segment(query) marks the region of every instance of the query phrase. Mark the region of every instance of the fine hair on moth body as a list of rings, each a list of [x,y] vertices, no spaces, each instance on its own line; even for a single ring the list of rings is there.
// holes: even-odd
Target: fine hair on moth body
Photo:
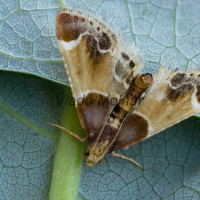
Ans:
[[[140,141],[150,137],[183,120],[199,112],[200,112],[200,71],[195,70],[185,73],[178,70],[171,70],[161,66],[154,77],[149,73],[140,73],[142,66],[142,60],[134,44],[127,49],[121,42],[121,37],[101,22],[79,11],[73,11],[66,8],[59,11],[56,17],[56,35],[60,52],[66,69],[75,102],[76,108],[82,128],[87,132],[86,138],[82,138],[60,126],[52,123],[46,123],[61,129],[73,137],[81,142],[87,142],[87,148],[85,152],[86,164],[91,167],[96,164],[100,163],[107,153],[111,153],[113,156],[131,161],[144,170],[144,168],[134,160],[123,155],[115,153],[115,150],[122,148],[126,149]],[[116,99],[115,103],[111,105],[111,99]],[[82,99],[81,103],[77,103],[76,99]],[[101,104],[98,102],[105,102]]]

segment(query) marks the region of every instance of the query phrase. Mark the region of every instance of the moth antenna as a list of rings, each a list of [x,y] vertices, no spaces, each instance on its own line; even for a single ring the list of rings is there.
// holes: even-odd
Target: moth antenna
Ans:
[[[51,123],[47,122],[44,122],[44,124],[45,124],[56,127],[64,131],[77,140],[81,142],[84,142],[88,139],[84,138],[81,138],[77,135],[76,134],[71,132],[63,127],[56,124]]]
[[[129,161],[133,163],[139,167],[140,168],[144,170],[146,169],[139,164],[139,163],[132,159],[125,156],[121,154],[118,154],[113,151],[112,154],[114,157],[121,158]]]

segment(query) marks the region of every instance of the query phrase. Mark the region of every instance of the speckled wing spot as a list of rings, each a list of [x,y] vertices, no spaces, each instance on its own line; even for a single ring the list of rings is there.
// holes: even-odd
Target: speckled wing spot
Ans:
[[[113,80],[115,93],[119,95],[119,96],[123,96],[129,87],[131,82],[133,79],[137,74],[142,65],[142,62],[140,57],[138,57],[136,50],[133,50],[134,54],[135,52],[135,58],[134,55],[130,56],[127,54],[121,49],[122,52],[117,54],[115,61],[114,72]]]
[[[127,61],[128,60],[130,60],[129,56],[125,53],[123,52],[122,51],[121,55],[123,59]]]
[[[111,41],[107,33],[104,32],[103,31],[99,40],[99,44],[98,44],[100,49],[105,50],[106,50],[110,49],[111,45]]]
[[[173,102],[179,101],[180,98],[184,98],[190,91],[191,95],[194,91],[194,87],[191,83],[185,84],[185,83],[183,84],[177,88],[176,89],[172,88],[169,86],[168,85],[167,92],[167,99],[170,101],[175,101]]]

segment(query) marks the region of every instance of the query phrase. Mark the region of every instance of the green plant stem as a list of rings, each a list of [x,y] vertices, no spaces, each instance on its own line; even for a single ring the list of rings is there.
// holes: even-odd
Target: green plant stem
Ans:
[[[80,179],[82,165],[82,161],[84,148],[84,144],[76,140],[66,133],[61,130],[58,130],[59,134],[56,143],[56,148],[54,164],[49,199],[52,200],[76,200],[78,195],[78,190]],[[76,111],[75,107],[67,104],[64,107],[63,115],[61,121],[61,126],[62,126],[71,131],[78,134],[80,137],[84,137],[84,133],[79,121]],[[71,97],[71,93],[69,87],[66,92],[66,96]]]

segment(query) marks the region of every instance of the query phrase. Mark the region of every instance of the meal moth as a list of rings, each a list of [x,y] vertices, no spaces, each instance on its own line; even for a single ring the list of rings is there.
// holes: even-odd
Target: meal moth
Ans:
[[[75,104],[80,121],[83,128],[87,133],[86,139],[81,139],[75,134],[57,125],[49,123],[51,125],[55,126],[64,130],[78,140],[89,143],[85,152],[86,160],[86,164],[90,167],[100,162],[107,153],[112,153],[112,155],[126,159],[136,163],[139,166],[135,161],[122,155],[114,153],[115,150],[121,148],[127,148],[138,142],[150,137],[171,126],[199,112],[200,112],[200,72],[196,70],[192,70],[186,73],[176,70],[169,70],[162,65],[154,77],[150,73],[140,74],[142,63],[142,59],[138,54],[135,45],[128,48],[123,45],[119,36],[117,35],[102,23],[78,11],[72,11],[68,9],[63,9],[58,12],[56,19],[56,35],[60,52],[62,56],[68,76],[75,101]],[[81,101],[76,101],[81,98]]]

